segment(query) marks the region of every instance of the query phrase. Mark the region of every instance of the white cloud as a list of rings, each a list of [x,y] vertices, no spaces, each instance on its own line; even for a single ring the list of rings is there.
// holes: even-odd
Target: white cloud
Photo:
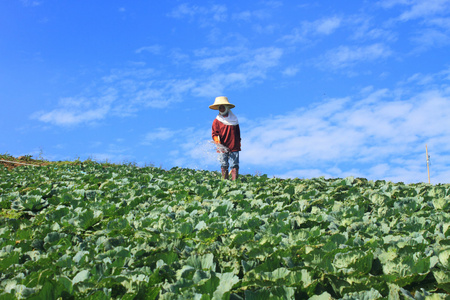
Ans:
[[[187,18],[191,21],[198,21],[201,26],[211,26],[211,24],[227,22],[231,17],[232,22],[239,21],[250,22],[254,20],[262,20],[271,17],[271,9],[278,7],[275,2],[273,3],[268,3],[269,9],[244,10],[231,13],[229,13],[226,5],[192,5],[184,3],[179,5],[168,14],[169,17],[177,18],[178,19]]]
[[[399,18],[400,20],[404,21],[431,16],[438,14],[444,13],[444,12],[448,11],[449,7],[450,1],[446,0],[416,0],[411,2],[412,4],[409,10],[401,14]]]
[[[341,24],[341,18],[335,17],[319,20],[313,23],[313,27],[314,27],[316,32],[321,34],[328,35],[333,33]]]
[[[429,29],[424,29],[420,31],[414,37],[413,35],[412,40],[417,46],[416,51],[422,51],[430,49],[428,48],[442,47],[450,44],[450,36],[446,33],[439,30],[428,28]]]
[[[294,76],[298,73],[300,69],[298,67],[294,67],[290,66],[292,67],[287,67],[282,73],[283,75],[288,76]]]
[[[75,112],[68,109],[56,109],[49,112],[43,112],[35,114],[34,117],[40,121],[57,125],[64,125],[62,126],[71,125],[75,125],[81,123],[96,121],[103,119],[109,110],[109,107],[105,106],[100,108],[81,112],[82,111]]]
[[[193,16],[203,9],[197,6],[189,6],[189,5],[185,3],[180,5],[169,14],[169,16],[176,18],[181,18],[187,16]]]
[[[263,3],[267,6],[272,9],[278,8],[283,6],[283,2],[282,1],[272,0],[265,0],[261,2]]]
[[[101,80],[107,84],[115,84],[116,87],[118,84],[122,86],[126,85],[130,86],[130,82],[131,83],[137,80],[148,80],[160,74],[155,69],[149,68],[141,68],[143,69],[135,68],[125,68],[121,69],[112,69],[108,75],[103,77]]]
[[[238,56],[224,55],[226,56],[207,57],[209,58],[201,59],[199,60],[194,62],[194,65],[199,67],[200,69],[207,70],[216,70],[222,66],[223,65],[231,62],[239,58]]]
[[[144,138],[142,144],[147,145],[149,145],[156,141],[161,140],[167,140],[172,138],[176,135],[178,131],[169,129],[169,128],[160,127],[153,131],[147,133]]]
[[[211,11],[213,15],[213,19],[218,22],[222,22],[226,21],[227,17],[227,10],[226,6],[222,5],[214,5],[211,9]]]
[[[283,54],[283,50],[281,48],[271,47],[261,48],[257,49],[251,53],[252,58],[248,60],[245,64],[243,64],[244,69],[253,70],[257,70],[258,73],[264,72],[269,68],[276,66],[278,64],[279,60]]]
[[[279,25],[275,24],[263,25],[255,23],[251,25],[253,26],[252,27],[257,33],[262,34],[273,34],[278,28],[279,30]]]
[[[425,74],[416,73],[409,77],[407,80],[408,83],[414,83],[422,85],[428,85],[432,83],[434,79],[432,75],[427,74],[423,75]]]
[[[218,160],[216,148],[211,138],[211,129],[210,128],[195,129],[191,127],[175,130],[168,128],[160,127],[146,134],[142,142],[143,145],[152,146],[163,142],[166,148],[168,143],[170,143],[174,146],[167,151],[167,155],[165,157],[167,164],[174,166],[181,166],[185,168],[200,169],[209,169],[211,166],[213,169],[218,167]]]
[[[135,53],[139,54],[143,52],[149,52],[149,53],[157,55],[157,54],[161,54],[163,47],[160,45],[152,45],[150,46],[146,46],[138,48],[140,49],[135,50]]]
[[[333,33],[341,26],[342,20],[341,18],[334,16],[333,17],[325,18],[310,22],[302,22],[301,26],[293,29],[291,34],[285,35],[281,39],[290,43],[301,43],[310,42],[312,38],[318,35],[329,35]]]
[[[446,46],[450,44],[450,39],[449,35],[450,29],[450,18],[447,17],[450,10],[450,0],[416,0],[400,1],[390,0],[378,2],[381,6],[387,9],[391,9],[398,6],[398,16],[390,21],[391,29],[394,23],[391,21],[402,22],[408,22],[408,31],[403,31],[403,35],[408,34],[411,41],[415,44],[415,48],[410,52],[415,55],[420,54],[420,52],[427,51],[433,48],[438,48]]]
[[[449,93],[450,86],[446,85],[442,85],[441,82],[450,81],[450,69],[447,69],[440,72],[434,74],[430,74],[416,73],[410,76],[405,82],[399,83],[406,88],[407,87],[418,85],[422,88],[425,86],[429,89],[443,89],[444,93]]]
[[[398,37],[398,33],[397,33],[391,29],[387,28],[378,22],[377,22],[369,15],[363,15],[359,16],[353,16],[352,18],[348,18],[348,25],[350,25],[352,31],[351,38],[359,41],[376,40],[380,40],[386,42],[393,42],[397,41]]]
[[[182,101],[184,96],[189,93],[198,85],[194,79],[168,79],[162,72],[147,68],[142,69],[136,68],[130,69],[112,70],[110,75],[103,77],[105,84],[114,86],[117,90],[120,101],[117,101],[111,110],[112,114],[124,117],[129,116],[133,116],[140,108],[153,108],[158,109],[165,108],[175,103]]]
[[[220,56],[213,56],[211,61],[222,66],[219,68],[214,68],[214,73],[208,75],[204,78],[198,80],[198,84],[194,87],[192,91],[195,95],[209,97],[223,93],[224,90],[230,87],[235,87],[247,86],[254,82],[265,78],[270,69],[277,66],[283,54],[283,49],[272,47],[251,50],[243,48],[240,52],[232,54],[227,54],[222,60]],[[203,65],[209,58],[202,58],[197,62],[193,62],[194,65]],[[232,66],[229,62],[233,62]]]
[[[446,17],[447,18],[435,18],[429,21],[429,22],[431,25],[435,25],[442,28],[442,29],[449,30],[450,30],[450,18]]]
[[[202,97],[213,97],[214,95],[221,94],[230,86],[238,87],[245,86],[248,82],[248,80],[253,78],[251,74],[237,73],[239,72],[222,73],[218,72],[213,74],[207,78],[203,81],[199,81],[199,85],[193,89],[194,95]]]
[[[42,4],[42,1],[30,0],[20,0],[24,6],[29,7],[33,7],[38,6]]]
[[[325,53],[319,60],[318,65],[323,68],[327,69],[329,68],[336,69],[349,67],[357,63],[361,63],[372,62],[381,59],[386,58],[392,55],[391,49],[383,44],[378,43],[366,46],[341,46],[335,49],[330,50]]]
[[[401,13],[398,19],[402,21],[407,21],[419,18],[424,18],[428,17],[442,14],[447,12],[450,4],[450,0],[382,0],[377,3],[384,8],[389,9],[399,5],[405,6],[409,7],[405,11]]]
[[[192,60],[183,64],[188,70],[195,69],[188,77],[178,76],[165,72],[164,68],[157,70],[151,68],[135,66],[121,69],[112,69],[108,75],[102,77],[100,83],[92,83],[97,87],[93,90],[108,90],[105,97],[86,96],[83,94],[93,94],[89,89],[80,96],[62,98],[55,109],[48,111],[41,111],[33,114],[32,118],[47,123],[57,125],[73,125],[101,120],[108,116],[131,117],[144,108],[162,109],[183,101],[189,96],[210,97],[222,93],[227,89],[233,88],[246,87],[264,80],[270,69],[277,66],[283,54],[283,49],[272,47],[253,49],[238,47],[227,47],[218,49],[201,49],[195,52]],[[139,51],[148,51],[147,47],[142,47]]]
[[[48,112],[40,111],[32,114],[31,118],[36,119],[45,123],[49,123],[54,125],[67,126],[77,125],[81,123],[92,123],[104,119],[111,109],[112,104],[117,98],[116,91],[113,89],[109,89],[105,91],[104,96],[97,98],[92,98],[92,99],[84,97],[74,98],[64,98],[59,101],[59,108],[57,108]]]
[[[227,11],[227,7],[223,5],[213,5],[209,7],[194,5],[190,5],[185,3],[176,7],[172,12],[168,14],[171,17],[180,19],[187,17],[192,20],[196,19],[204,26],[209,24],[213,21],[218,22],[223,22],[227,20],[228,16]]]
[[[373,91],[361,99],[349,98],[333,99],[285,114],[253,121],[246,121],[245,126],[241,124],[242,142],[241,162],[243,166],[251,166],[255,169],[260,168],[286,170],[274,175],[282,177],[315,177],[319,176],[334,177],[356,176],[372,179],[384,179],[394,181],[417,182],[426,180],[424,165],[425,161],[425,143],[429,150],[433,149],[431,156],[435,158],[433,182],[446,182],[450,173],[446,168],[450,163],[450,143],[450,95],[449,91],[437,90],[424,91],[412,97],[402,100],[394,100],[399,92],[385,89]],[[193,150],[185,154],[194,163],[206,158],[202,150],[195,154]],[[210,159],[210,164],[214,164],[214,159]]]
[[[184,80],[169,80],[144,83],[140,83],[139,89],[132,91],[128,101],[127,104],[130,110],[141,107],[160,108],[164,108],[174,103],[182,101],[182,95],[190,92],[196,85],[195,81],[188,79]]]
[[[232,16],[233,20],[250,22],[251,21],[255,19],[258,20],[266,19],[266,18],[270,17],[270,15],[269,11],[261,10],[257,10],[251,11],[248,10],[236,13],[235,12]]]
[[[382,0],[378,2],[378,6],[379,5],[385,8],[392,8],[393,6],[400,5],[408,5],[413,1],[411,0]]]

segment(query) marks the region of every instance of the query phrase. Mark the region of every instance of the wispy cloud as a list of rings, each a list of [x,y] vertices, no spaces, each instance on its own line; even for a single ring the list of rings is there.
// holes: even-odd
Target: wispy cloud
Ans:
[[[216,166],[218,162],[217,154],[215,145],[212,143],[210,127],[197,129],[197,128],[190,127],[179,129],[172,129],[164,127],[160,127],[146,133],[141,144],[151,148],[161,144],[167,149],[164,162],[170,165],[196,169],[207,169],[212,166]],[[174,145],[168,148],[168,144]]]
[[[160,45],[153,45],[149,46],[146,46],[138,48],[140,49],[135,50],[135,53],[141,54],[139,53],[147,52],[153,54],[161,54],[163,47]]]
[[[351,38],[355,40],[362,41],[379,40],[385,42],[393,42],[397,41],[398,37],[398,33],[374,20],[372,16],[368,15],[357,15],[347,19],[347,25],[351,27],[352,31]]]
[[[333,33],[341,24],[341,18],[336,17],[332,17],[330,18],[324,19],[316,21],[317,22],[312,23],[312,25],[317,33],[322,34],[328,35]]]
[[[90,123],[103,119],[107,116],[114,116],[125,117],[134,116],[140,109],[162,109],[183,101],[189,96],[202,97],[211,97],[221,93],[227,89],[253,85],[264,79],[269,70],[277,66],[284,52],[279,48],[272,47],[253,49],[234,47],[236,48],[202,49],[194,51],[193,55],[188,54],[192,59],[181,63],[188,70],[193,70],[189,76],[178,76],[171,74],[163,68],[157,69],[137,65],[120,69],[113,69],[98,82],[92,83],[99,90],[107,90],[107,96],[87,96],[69,97],[61,99],[56,108],[50,111],[41,111],[33,114],[32,118],[47,123],[55,125],[73,125],[85,123]],[[143,47],[138,52],[156,49]]]
[[[407,21],[420,18],[426,18],[432,16],[444,14],[447,12],[450,5],[450,0],[382,0],[377,3],[384,8],[389,9],[398,6],[407,7],[397,18],[402,21]]]
[[[415,85],[426,86],[430,88],[437,89],[444,88],[447,92],[449,88],[447,85],[442,86],[441,82],[450,82],[450,69],[447,69],[440,72],[433,74],[416,73],[409,77],[406,81],[401,83],[401,85],[406,86],[410,86],[411,84]]]
[[[295,76],[300,70],[300,68],[295,66],[291,66],[289,67],[288,67],[282,71],[282,74],[286,76]]]
[[[259,9],[259,10],[250,11],[250,10],[243,11],[235,13],[232,14],[232,19],[236,21],[242,21],[249,22],[253,20],[261,20],[266,19],[270,17],[270,12],[266,10]]]
[[[378,90],[359,100],[350,98],[334,99],[313,106],[307,109],[299,109],[291,114],[281,115],[250,124],[248,129],[243,128],[243,144],[242,161],[248,164],[274,167],[287,166],[292,170],[283,176],[296,174],[307,177],[310,170],[321,170],[321,175],[340,176],[345,172],[370,178],[388,178],[393,179],[406,178],[411,181],[421,181],[423,175],[413,171],[420,168],[425,143],[429,144],[442,159],[448,160],[450,147],[444,140],[450,138],[450,126],[445,126],[450,121],[450,93],[436,90],[426,91],[407,100],[392,100],[396,92],[387,90]],[[354,169],[354,164],[365,165],[374,165],[371,170]],[[441,174],[438,180],[444,180]],[[407,171],[412,173],[405,177]]]
[[[56,125],[74,125],[80,123],[91,122],[100,120],[104,118],[107,113],[109,109],[108,107],[100,107],[100,108],[88,110],[83,112],[79,111],[78,112],[74,112],[69,109],[56,109],[49,112],[43,113],[36,113],[35,118],[41,121],[46,123],[50,123]]]
[[[445,89],[426,89],[417,94],[406,97],[405,91],[391,90],[387,89],[373,90],[368,89],[353,97],[332,99],[297,110],[287,114],[265,117],[259,120],[241,122],[242,144],[241,160],[243,169],[272,169],[275,175],[282,177],[305,177],[309,178],[319,176],[334,177],[357,176],[372,179],[384,179],[394,181],[417,182],[426,181],[425,146],[426,143],[434,162],[433,171],[433,182],[447,182],[450,171],[444,168],[450,161],[450,125],[450,88]],[[179,156],[180,162],[194,164],[202,162],[214,167],[217,163],[212,154],[206,156],[208,145],[199,146],[191,144]],[[401,99],[397,95],[403,95]]]
[[[32,0],[20,0],[23,5],[27,7],[33,7],[38,6],[42,4],[42,1]]]
[[[301,43],[310,42],[312,37],[316,37],[321,35],[325,36],[329,35],[333,33],[341,26],[342,21],[341,17],[333,16],[331,17],[325,18],[310,22],[304,22],[298,27],[293,29],[291,33],[282,37],[282,40],[291,43]]]
[[[450,30],[450,17],[446,17],[442,18],[434,18],[428,22],[431,24],[446,30]]]
[[[279,4],[270,2],[266,3],[262,2],[262,7],[251,10],[238,10],[240,9],[231,10],[225,5],[210,5],[206,4],[200,5],[193,5],[185,3],[179,5],[170,12],[167,16],[178,20],[188,20],[190,23],[198,25],[202,30],[205,29],[209,32],[204,35],[210,43],[217,44],[227,43],[230,44],[236,44],[236,40],[246,41],[247,37],[243,34],[241,29],[235,30],[236,26],[248,26],[249,23],[252,29],[260,34],[270,34],[274,32],[278,25],[277,23],[267,24],[262,22],[271,19],[273,11]]]
[[[169,13],[169,16],[175,18],[182,18],[188,16],[192,17],[199,13],[204,14],[208,11],[205,8],[197,6],[189,6],[189,5],[185,3],[178,6],[173,10]]]
[[[240,56],[239,54],[234,54],[236,55],[223,55],[211,57],[203,58],[194,62],[193,64],[199,68],[203,70],[215,70],[219,69],[222,65],[238,60]]]
[[[450,43],[449,32],[450,34],[450,20],[449,16],[450,6],[450,0],[409,0],[405,1],[397,0],[385,0],[377,3],[382,7],[390,10],[396,13],[396,17],[391,20],[390,25],[392,29],[397,25],[401,27],[404,22],[408,24],[408,30],[402,34],[408,36],[415,47],[409,52],[416,55],[421,52],[428,51],[433,48],[439,48],[446,46]]]
[[[431,48],[439,48],[450,44],[450,38],[449,34],[440,30],[433,29],[429,27],[428,29],[424,29],[417,32],[416,35],[410,39],[417,45],[414,51],[417,53],[423,51],[428,50]]]
[[[405,21],[437,15],[447,12],[450,6],[450,1],[446,0],[416,0],[410,2],[410,8],[406,11],[402,13],[399,17],[400,20]]]
[[[209,23],[213,21],[216,22],[223,22],[227,20],[228,16],[227,7],[223,5],[202,6],[196,5],[190,5],[185,3],[178,6],[167,15],[170,17],[177,18],[179,19],[188,17],[192,21],[197,20],[203,25],[207,25],[209,19]]]
[[[281,2],[275,1],[267,1],[263,3],[266,7],[261,9],[245,10],[233,12],[229,12],[228,6],[222,5],[192,5],[185,3],[179,5],[170,12],[168,16],[173,18],[180,19],[187,18],[191,21],[195,20],[199,21],[201,25],[207,25],[209,19],[209,24],[216,22],[224,22],[229,20],[249,22],[253,20],[263,20],[271,17],[270,9],[278,8],[282,5]]]
[[[408,5],[412,3],[412,0],[381,0],[377,2],[377,4],[385,8],[391,8],[395,6],[400,4],[403,5]]]
[[[55,125],[68,126],[76,125],[82,123],[92,123],[104,119],[111,109],[112,104],[118,98],[114,89],[108,89],[103,96],[96,98],[76,97],[64,98],[59,101],[59,107],[48,112],[42,111],[37,112],[32,115],[31,118],[47,123]]]
[[[266,48],[261,48],[252,50],[243,48],[238,52],[224,56],[216,56],[201,58],[193,64],[205,68],[208,66],[213,68],[213,73],[208,75],[203,79],[199,81],[197,86],[193,90],[194,94],[199,96],[210,97],[217,94],[221,94],[224,90],[232,86],[237,87],[247,86],[258,80],[264,79],[269,70],[274,67],[278,66],[280,60],[283,54],[283,50],[275,47],[270,47]],[[208,62],[216,64],[214,66],[208,65]],[[222,68],[217,68],[218,64]],[[228,63],[233,62],[233,64]]]
[[[32,114],[31,118],[42,122],[60,126],[71,126],[81,124],[91,124],[104,119],[109,116],[127,117],[134,116],[137,112],[143,108],[149,108],[158,109],[165,108],[172,104],[183,100],[184,95],[189,94],[192,89],[196,86],[195,82],[189,79],[155,79],[155,71],[151,69],[145,69],[133,68],[135,69],[112,70],[110,74],[102,79],[103,84],[97,83],[95,84],[100,85],[99,90],[105,90],[102,96],[88,96],[84,95],[75,97],[68,97],[60,99],[56,108],[49,111],[39,111]]]
[[[180,131],[162,127],[160,127],[146,134],[142,142],[143,145],[150,145],[157,141],[163,141],[168,140],[172,138],[177,135]]]
[[[366,46],[340,46],[335,49],[330,50],[319,58],[318,66],[322,68],[329,69],[327,68],[336,69],[350,67],[358,63],[363,63],[372,62],[388,57],[392,55],[392,51],[389,47],[385,45],[380,43],[370,45]]]
[[[141,88],[135,92],[127,103],[130,108],[137,108],[141,107],[154,108],[165,108],[174,103],[181,102],[184,95],[188,94],[196,85],[195,81],[188,79],[182,79],[178,80],[172,79],[174,80],[162,80],[143,84]]]

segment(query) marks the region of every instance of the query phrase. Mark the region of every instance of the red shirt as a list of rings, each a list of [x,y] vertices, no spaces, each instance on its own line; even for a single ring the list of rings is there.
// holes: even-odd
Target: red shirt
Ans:
[[[215,119],[212,125],[212,136],[213,140],[215,135],[220,137],[220,143],[230,149],[231,152],[241,151],[241,144],[240,129],[239,125],[226,125],[220,122],[219,120]]]

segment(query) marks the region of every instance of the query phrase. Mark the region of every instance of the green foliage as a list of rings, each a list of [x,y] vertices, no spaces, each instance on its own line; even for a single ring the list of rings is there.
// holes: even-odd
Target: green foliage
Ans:
[[[102,164],[89,160],[65,164],[61,163],[32,168],[0,169],[0,299],[11,299],[112,299],[408,299],[444,299],[450,291],[450,185],[404,184],[350,177],[342,179],[282,179],[245,175],[235,182],[220,180],[219,173],[177,168],[168,171],[152,167],[138,168],[131,164],[120,165]]]

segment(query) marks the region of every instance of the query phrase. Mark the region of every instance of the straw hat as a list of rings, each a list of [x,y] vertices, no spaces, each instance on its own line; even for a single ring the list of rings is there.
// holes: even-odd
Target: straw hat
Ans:
[[[218,96],[220,97],[216,97],[215,100],[214,104],[210,105],[209,108],[214,110],[218,110],[220,105],[225,105],[231,107],[229,108],[233,108],[236,106],[230,103],[229,104],[228,98],[224,96]]]

